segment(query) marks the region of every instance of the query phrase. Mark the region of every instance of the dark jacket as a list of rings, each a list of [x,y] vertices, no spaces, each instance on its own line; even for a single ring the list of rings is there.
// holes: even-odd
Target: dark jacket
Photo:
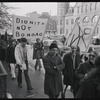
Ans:
[[[65,64],[65,68],[63,70],[64,80],[63,80],[65,85],[71,85],[73,87],[74,82],[73,84],[74,76],[74,71],[73,64],[72,53],[71,52],[66,54],[65,53],[63,60],[63,61]],[[81,61],[80,55],[78,54],[76,54],[75,61],[75,69],[76,69]]]
[[[88,61],[80,63],[78,67],[75,72],[75,80],[74,91],[74,95],[76,95],[81,85],[81,81],[84,79],[85,75],[86,74],[90,72],[91,70],[91,69],[95,68],[95,65],[91,63]]]
[[[55,96],[59,95],[59,94],[62,90],[62,77],[61,74],[62,76],[61,71],[64,67],[64,65],[63,61],[62,61],[60,56],[58,55],[57,54],[55,58],[51,58],[53,57],[48,53],[45,57],[44,55],[43,61],[45,72],[44,87],[44,93],[48,95],[48,96],[52,95]],[[52,68],[55,66],[58,68],[56,69]]]
[[[15,50],[15,46],[11,46],[11,45],[7,47],[7,59],[6,57],[7,62],[12,63],[16,63],[14,52]]]
[[[83,80],[81,83],[82,84],[76,96],[74,97],[77,98],[100,98],[100,69],[98,70],[99,69],[94,69],[92,70],[88,73],[88,74]]]
[[[6,57],[6,53],[7,45],[5,41],[1,39],[0,40],[0,60],[4,61]]]
[[[44,54],[43,43],[39,42],[41,43],[35,43],[34,46],[33,59],[37,59],[40,58],[38,59],[43,58]]]
[[[85,62],[82,63],[81,62],[75,72],[75,75],[78,80],[81,81],[81,79],[83,79],[85,74],[89,72],[92,68],[95,68],[95,65],[88,61]]]

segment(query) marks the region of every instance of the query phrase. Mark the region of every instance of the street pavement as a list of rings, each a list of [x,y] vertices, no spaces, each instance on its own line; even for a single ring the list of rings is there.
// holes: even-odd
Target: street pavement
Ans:
[[[44,94],[44,75],[45,71],[43,67],[43,63],[42,65],[42,67],[41,71],[33,69],[35,68],[33,67],[29,67],[29,75],[33,88],[33,90],[29,92],[27,90],[26,84],[24,76],[24,74],[22,74],[22,80],[23,78],[22,85],[24,87],[20,88],[18,87],[17,83],[17,79],[13,80],[12,81],[10,72],[8,73],[7,80],[7,91],[11,94],[12,98],[48,98],[48,96]],[[73,98],[73,95],[71,91],[69,90],[67,90],[65,96],[65,98]],[[16,76],[17,74],[17,68],[16,70]],[[61,98],[61,95],[58,97]]]

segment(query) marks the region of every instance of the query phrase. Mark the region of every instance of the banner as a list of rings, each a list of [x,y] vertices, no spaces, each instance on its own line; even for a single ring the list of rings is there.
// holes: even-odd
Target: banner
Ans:
[[[48,19],[34,18],[25,17],[21,16],[15,16],[14,14],[13,19],[13,35],[14,39],[20,39],[22,37],[33,40],[34,40],[35,42],[36,38],[40,38],[41,41],[45,33],[46,27],[46,26]]]
[[[91,29],[89,34],[85,33],[84,34],[78,22],[76,22],[74,27],[71,33],[68,38],[67,42],[67,46],[76,45],[74,46],[79,46],[80,47],[80,51],[85,52],[87,52],[90,44],[91,44],[92,37],[94,36],[95,30],[98,24],[99,20],[100,17],[99,17],[97,22],[94,26],[96,27],[92,28]]]
[[[86,41],[86,38],[84,38],[85,35],[79,25],[78,22],[77,22],[74,27],[71,33],[68,38],[67,42],[67,46],[76,45],[74,46],[79,46],[81,51],[85,51],[86,49],[86,44],[88,43],[85,43],[89,41]],[[85,39],[85,40],[84,41],[84,39]]]

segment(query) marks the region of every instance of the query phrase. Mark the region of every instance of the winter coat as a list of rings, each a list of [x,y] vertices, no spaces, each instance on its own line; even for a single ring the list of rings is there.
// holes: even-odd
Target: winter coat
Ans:
[[[86,74],[92,70],[94,68],[95,68],[94,64],[93,64],[88,61],[80,63],[78,67],[75,72],[75,80],[76,78],[75,83],[75,95],[76,95],[81,85],[81,82],[85,76],[85,74]]]
[[[74,82],[73,84],[74,78],[74,71],[73,64],[72,53],[71,52],[66,54],[65,54],[63,58],[63,62],[65,63],[65,67],[62,72],[63,72],[64,77],[63,81],[65,85],[71,85],[73,87]],[[77,53],[75,59],[75,70],[81,61],[80,55]]]
[[[96,69],[96,68],[92,70],[88,73],[88,74],[83,80],[81,83],[82,84],[76,96],[74,97],[77,98],[100,98],[100,69]]]
[[[62,76],[61,72],[64,67],[64,64],[62,60],[61,59],[60,55],[56,55],[53,59],[52,57],[49,52],[45,57],[44,55],[43,62],[43,63],[45,71],[44,87],[44,93],[48,95],[48,96],[52,95],[55,96],[59,95],[59,94],[62,90]],[[56,70],[52,67],[56,66],[58,68]]]
[[[44,48],[43,50],[44,46],[43,48],[43,43],[39,42],[41,43],[35,43],[34,45],[33,58],[34,59],[39,59],[43,58],[44,54]]]
[[[7,62],[12,63],[16,63],[14,52],[15,50],[15,45],[14,47],[10,45],[11,46],[7,47],[7,59],[6,57]]]
[[[15,48],[15,56],[16,64],[22,65],[26,63],[25,62],[23,54],[23,50],[21,44],[19,43]],[[26,47],[27,55],[27,60],[28,62],[32,59],[29,57],[29,52],[30,52],[28,48],[30,47],[28,45],[24,46]]]
[[[92,68],[96,68],[94,67],[96,66],[88,61],[87,61],[85,62],[84,62],[80,64],[79,65],[75,72],[75,75],[77,79],[79,79],[80,82],[82,78],[83,79],[86,73],[88,73]]]

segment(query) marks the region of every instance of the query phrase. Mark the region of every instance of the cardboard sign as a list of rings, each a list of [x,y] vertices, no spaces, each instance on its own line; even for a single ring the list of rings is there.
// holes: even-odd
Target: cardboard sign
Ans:
[[[48,19],[34,18],[25,17],[21,16],[15,16],[14,14],[13,19],[13,33],[14,39],[19,39],[23,37],[28,39],[35,40],[37,39],[35,38],[40,38],[41,41],[45,33],[47,21]]]

